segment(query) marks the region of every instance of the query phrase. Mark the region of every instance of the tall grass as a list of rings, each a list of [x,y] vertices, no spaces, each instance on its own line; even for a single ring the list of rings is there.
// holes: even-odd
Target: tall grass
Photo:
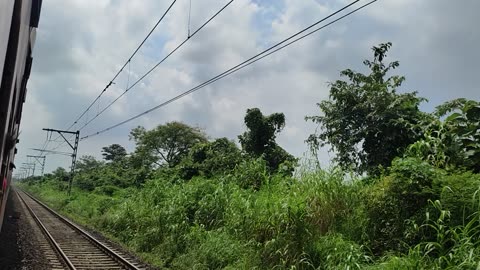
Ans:
[[[184,183],[161,177],[148,182],[140,189],[105,191],[101,189],[88,193],[75,189],[72,197],[68,199],[57,183],[48,182],[27,186],[30,190],[52,205],[90,224],[143,255],[149,261],[163,268],[180,269],[411,269],[477,269],[480,260],[479,239],[480,206],[479,193],[472,188],[480,185],[479,175],[464,173],[445,175],[425,165],[408,160],[397,163],[397,167],[388,174],[368,183],[337,170],[299,170],[294,177],[266,174],[265,164],[257,161],[243,164],[229,175],[207,179],[199,176]],[[370,228],[376,222],[395,222],[402,231],[405,248],[400,250],[385,245],[380,255],[371,251],[372,243],[389,243],[383,240],[378,241],[379,234],[372,234]],[[424,206],[415,208],[404,191],[419,192],[417,198],[433,198]],[[412,212],[408,218],[395,216],[395,203],[406,204]],[[381,209],[382,213],[374,213],[374,209]],[[460,216],[464,217],[460,223],[456,218]]]

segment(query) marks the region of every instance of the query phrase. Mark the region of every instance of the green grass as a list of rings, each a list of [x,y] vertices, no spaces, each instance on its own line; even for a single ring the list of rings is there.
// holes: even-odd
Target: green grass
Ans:
[[[174,182],[160,178],[148,181],[143,187],[136,189],[97,189],[89,193],[75,188],[70,199],[58,182],[48,181],[21,186],[75,220],[93,227],[138,253],[145,260],[162,268],[177,269],[478,269],[480,258],[478,196],[474,187],[480,187],[479,175],[462,173],[446,174],[424,165],[407,160],[398,163],[391,173],[368,183],[353,177],[346,178],[341,171],[314,171],[298,173],[296,178],[264,174],[257,164],[231,175],[209,179],[198,177],[186,182]],[[411,196],[400,194],[406,190],[421,199],[434,198],[421,207],[411,206]],[[255,178],[255,189],[244,185],[248,177]],[[397,212],[395,206],[402,205],[414,212]],[[376,224],[387,224],[378,231],[370,229]],[[461,209],[466,216],[462,222],[457,221]],[[392,235],[401,236],[400,240],[385,241]],[[380,230],[386,228],[401,229],[400,233]],[[383,249],[378,252],[378,243],[384,243]],[[447,190],[456,192],[453,197]],[[423,185],[430,185],[428,191]]]

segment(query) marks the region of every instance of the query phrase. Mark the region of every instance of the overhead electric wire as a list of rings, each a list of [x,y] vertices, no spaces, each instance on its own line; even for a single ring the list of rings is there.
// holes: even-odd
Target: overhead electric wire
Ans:
[[[200,89],[223,78],[232,74],[286,47],[322,29],[336,22],[341,20],[350,15],[372,4],[379,0],[373,0],[353,10],[330,22],[303,35],[302,34],[321,23],[351,6],[360,1],[361,0],[357,0],[340,9],[289,37],[263,51],[237,65],[198,85],[166,101],[143,112],[107,128],[80,138],[82,140],[101,134],[122,125],[134,120],[153,111]],[[295,38],[300,35],[302,36]]]
[[[47,153],[56,154],[63,155],[72,156],[72,153],[58,151],[50,150],[43,150]],[[33,148],[31,148],[32,150],[41,151],[41,149]]]
[[[209,23],[235,0],[231,0],[219,10],[195,31],[169,53],[162,59],[158,62],[136,81],[121,94],[107,105],[106,107],[96,114],[93,118],[86,122],[83,126],[78,129],[81,130],[87,126],[99,116],[102,114],[121,98],[131,89],[136,86],[139,82],[143,80],[161,64],[166,60],[180,48],[189,40],[198,33]]]
[[[47,131],[45,142],[44,142],[42,147],[41,147],[42,149],[40,155],[43,155],[44,152],[48,146],[48,144],[52,141],[51,138],[51,134],[49,139],[49,135],[48,137],[49,133]]]
[[[217,16],[235,0],[231,0],[220,9],[212,16],[206,21],[195,31],[190,35],[182,42],[161,60],[136,81],[129,87],[120,95],[99,112],[91,119],[88,121],[80,128],[77,130],[81,130],[88,125],[109,108],[117,101],[122,97],[131,89],[135,86],[152,72],[161,64],[166,60],[186,43],[187,41],[198,33]],[[96,101],[96,99],[87,109],[75,122],[77,122],[88,110]],[[52,149],[55,150],[62,146],[65,143],[63,142]],[[77,123],[73,123],[68,129],[69,129]],[[121,68],[123,69],[126,65]],[[103,94],[103,90],[101,94]]]
[[[146,41],[151,35],[160,23],[168,13],[176,2],[178,0],[173,0],[169,6],[153,27],[142,41],[137,47],[129,58],[117,72],[110,81],[100,93],[90,104],[76,119],[66,130],[70,130],[91,108],[100,98],[108,88],[112,85],[115,80],[121,73],[126,66],[130,63],[132,59],[137,53]],[[52,149],[57,149],[62,146],[66,142],[62,142]],[[43,147],[45,149],[49,144]],[[54,140],[56,140],[61,136],[59,136]]]
[[[147,35],[143,40],[137,47],[132,54],[119,70],[105,87],[100,93],[92,102],[74,122],[67,130],[70,130],[90,109],[99,99],[104,93],[113,83],[114,81],[136,54],[146,41],[151,35],[170,10],[173,6],[177,0],[173,0],[171,4],[170,5]]]

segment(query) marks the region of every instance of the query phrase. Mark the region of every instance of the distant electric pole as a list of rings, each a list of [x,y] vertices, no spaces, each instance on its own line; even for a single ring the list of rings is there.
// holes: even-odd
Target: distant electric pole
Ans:
[[[22,163],[22,165],[21,169],[23,169],[27,170],[27,177],[34,176],[35,174],[35,165],[37,164],[33,163]],[[30,171],[32,171],[31,175],[30,176]]]
[[[71,168],[71,172],[69,181],[68,194],[69,196],[71,193],[72,184],[74,176],[76,160],[78,147],[79,137],[80,131],[78,130],[76,131],[60,130],[45,128],[42,130],[47,131],[47,136],[49,131],[50,132],[55,132],[59,134],[71,148],[73,152],[71,154],[72,159]],[[73,145],[70,142],[64,135],[65,134],[71,134],[75,135],[75,139]]]
[[[44,174],[44,170],[45,166],[46,156],[41,156],[27,155],[27,158],[34,158],[41,166],[41,176],[45,175]]]

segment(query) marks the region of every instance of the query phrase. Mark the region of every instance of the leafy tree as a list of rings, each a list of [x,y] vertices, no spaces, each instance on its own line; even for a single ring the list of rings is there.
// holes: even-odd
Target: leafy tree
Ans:
[[[470,169],[473,169],[476,173],[480,172],[480,102],[460,98],[445,103],[437,107],[436,111],[437,117],[446,117],[444,121],[445,131],[454,135],[454,141],[459,147],[464,158],[459,163]]]
[[[433,115],[436,119],[422,124],[424,137],[410,146],[406,154],[408,156],[418,157],[429,162],[433,165],[443,168],[463,168],[470,169],[476,172],[480,172],[480,132],[480,102],[461,98],[446,102],[437,107]]]
[[[212,177],[216,175],[221,175],[232,171],[242,160],[242,154],[239,148],[231,141],[226,138],[220,138],[210,142],[200,143],[192,147],[187,157],[180,164],[180,170],[183,178],[188,179],[197,175],[203,175],[208,177]]]
[[[87,171],[91,171],[98,168],[99,167],[103,164],[102,162],[95,159],[95,157],[89,155],[85,155],[81,157],[80,158],[76,164],[76,172],[79,173]]]
[[[136,161],[145,162],[159,166],[166,165],[170,167],[173,167],[179,164],[182,159],[186,156],[191,148],[198,143],[208,142],[206,136],[199,128],[189,126],[180,122],[170,122],[163,125],[160,125],[153,129],[148,131],[142,127],[137,127],[131,131],[130,138],[136,142],[137,146],[134,154],[140,159]]]
[[[395,157],[403,153],[406,147],[420,138],[421,130],[417,124],[427,116],[419,110],[419,104],[426,99],[417,97],[415,92],[399,94],[397,90],[405,79],[403,76],[393,76],[386,78],[387,72],[400,66],[397,61],[387,64],[383,62],[392,43],[385,43],[373,48],[374,56],[373,61],[367,60],[363,62],[371,71],[367,75],[348,69],[341,72],[341,76],[347,77],[349,81],[339,80],[330,84],[330,99],[317,103],[322,115],[314,116],[307,116],[305,120],[310,120],[319,125],[320,132],[309,136],[307,141],[315,154],[320,147],[328,145],[337,155],[335,159],[341,167],[355,170],[359,173],[367,172],[374,174],[378,172],[379,166],[387,167]]]
[[[103,147],[102,150],[102,154],[105,160],[110,161],[115,161],[119,160],[123,158],[127,155],[126,149],[122,146],[118,144],[111,144],[111,145]]]
[[[105,163],[97,160],[91,156],[82,156],[77,164],[77,172],[74,180],[74,184],[81,189],[91,191],[101,187],[107,187],[106,189],[111,190],[117,188],[124,188],[143,183],[145,179],[138,176],[138,170],[132,167],[129,158],[118,159],[114,162]]]
[[[51,173],[54,178],[60,181],[68,181],[69,174],[63,167],[59,167],[53,171]]]
[[[103,162],[96,160],[93,156],[85,155],[80,158],[76,165],[76,172],[74,181],[74,185],[82,189],[86,190],[91,191],[100,183],[99,180],[102,175],[101,169],[104,164]]]
[[[251,108],[253,109],[248,109],[244,120],[248,130],[241,135],[238,136],[243,150],[254,157],[259,157],[263,155],[268,164],[268,166],[271,170],[276,171],[282,163],[287,161],[294,162],[295,158],[288,153],[275,142],[276,136],[283,128],[285,125],[285,117],[283,113],[275,113],[265,117],[258,108]]]

